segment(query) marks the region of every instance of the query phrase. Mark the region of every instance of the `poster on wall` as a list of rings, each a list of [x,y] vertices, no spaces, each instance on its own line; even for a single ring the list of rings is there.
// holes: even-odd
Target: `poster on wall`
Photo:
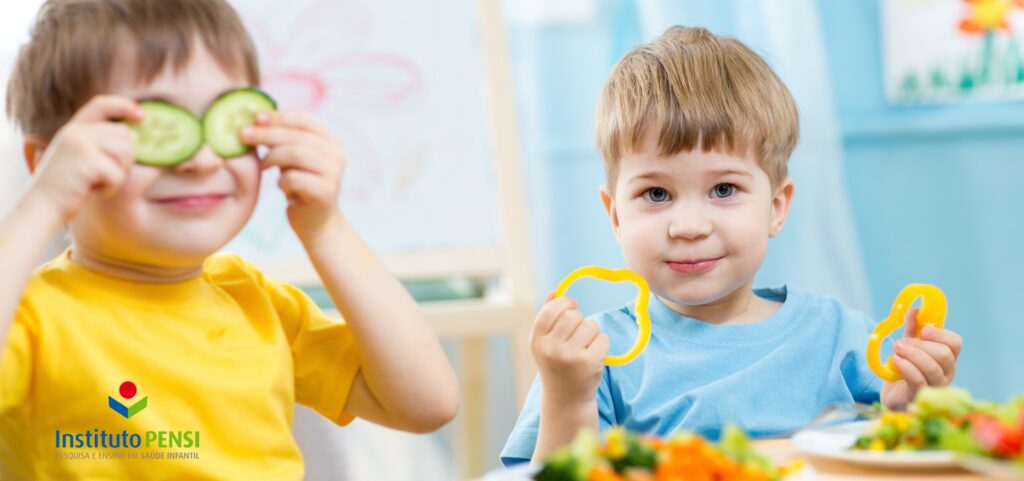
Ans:
[[[946,103],[970,101],[1000,101],[1024,98],[1024,0],[882,0],[882,25],[885,86],[887,98],[895,104]]]
[[[339,205],[364,239],[380,254],[479,247],[496,244],[498,236],[496,183],[486,99],[482,50],[474,1],[466,0],[448,1],[449,9],[437,9],[429,2],[402,0],[232,0],[250,32],[261,59],[262,88],[272,94],[281,109],[305,112],[325,123],[342,141],[346,161]],[[306,252],[289,227],[285,214],[288,201],[276,187],[277,171],[266,171],[258,205],[246,228],[225,249],[266,265],[306,262]]]

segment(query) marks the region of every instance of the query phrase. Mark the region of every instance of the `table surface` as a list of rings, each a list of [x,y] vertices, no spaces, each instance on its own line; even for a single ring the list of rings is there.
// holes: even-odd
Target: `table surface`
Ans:
[[[958,468],[950,468],[934,470],[899,470],[876,468],[850,463],[808,456],[803,453],[798,452],[789,439],[754,441],[757,451],[773,458],[777,462],[782,463],[798,458],[803,459],[816,470],[816,475],[814,479],[823,481],[868,480],[888,481],[896,480],[974,481],[998,479],[977,474]]]

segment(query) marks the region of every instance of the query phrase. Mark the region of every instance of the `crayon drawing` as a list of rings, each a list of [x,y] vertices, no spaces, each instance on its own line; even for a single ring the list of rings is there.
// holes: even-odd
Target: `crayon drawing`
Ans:
[[[347,216],[377,251],[394,251],[486,245],[496,239],[494,184],[487,109],[479,86],[484,84],[481,47],[471,4],[455,13],[441,12],[422,2],[353,0],[309,0],[282,3],[264,0],[234,2],[251,32],[260,57],[263,87],[278,101],[280,110],[305,111],[326,124],[341,140],[347,159],[339,203]],[[301,257],[302,249],[290,231],[285,215],[286,201],[276,187],[276,171],[266,173],[259,206],[250,224],[227,249],[258,259],[288,259]]]

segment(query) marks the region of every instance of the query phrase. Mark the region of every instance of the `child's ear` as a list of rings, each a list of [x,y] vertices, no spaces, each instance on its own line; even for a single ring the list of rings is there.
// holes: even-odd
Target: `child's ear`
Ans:
[[[35,136],[27,136],[23,145],[23,151],[26,163],[30,173],[34,173],[35,169],[38,165],[40,159],[47,145]]]
[[[610,221],[617,239],[619,236],[619,223],[616,206],[615,207],[614,199],[608,188],[607,184],[603,184],[600,188],[600,197]]]
[[[787,177],[776,190],[772,204],[770,232],[770,237],[775,237],[780,233],[786,220],[794,193],[795,187],[794,183],[791,178]]]

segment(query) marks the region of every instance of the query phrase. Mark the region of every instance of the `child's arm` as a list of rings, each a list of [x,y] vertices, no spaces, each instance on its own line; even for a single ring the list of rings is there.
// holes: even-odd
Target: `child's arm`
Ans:
[[[11,321],[31,272],[36,266],[48,240],[59,230],[63,223],[72,218],[89,195],[95,192],[106,194],[118,190],[134,157],[129,127],[112,119],[142,119],[142,113],[135,101],[124,97],[97,96],[85,105],[59,130],[43,153],[38,164],[30,159],[35,174],[31,186],[8,215],[0,223],[0,338],[0,351],[5,344]]]
[[[955,374],[956,362],[962,346],[962,337],[954,331],[925,326],[922,330],[919,338],[912,335],[916,330],[916,320],[918,309],[914,307],[907,314],[905,325],[906,336],[894,343],[893,361],[897,369],[902,375],[904,379],[894,382],[885,382],[881,394],[881,401],[887,408],[902,410],[913,400],[918,390],[925,386],[949,386]]]
[[[354,383],[344,412],[384,425],[413,432],[431,432],[451,420],[457,411],[459,394],[457,380],[439,342],[418,306],[401,284],[371,252],[338,208],[337,202],[344,163],[341,147],[331,132],[318,122],[304,115],[295,113],[259,113],[256,126],[243,131],[242,139],[253,145],[266,145],[270,148],[262,168],[277,166],[281,169],[279,185],[288,198],[288,218],[330,295],[349,325],[361,358],[361,370]]]
[[[549,300],[538,313],[531,335],[531,350],[538,366],[542,389],[540,423],[532,461],[540,462],[557,449],[570,443],[580,428],[588,428],[596,432],[599,428],[596,395],[604,368],[604,359],[609,349],[609,340],[595,321],[587,319],[577,310],[575,301],[565,296],[551,300],[549,294]]]

